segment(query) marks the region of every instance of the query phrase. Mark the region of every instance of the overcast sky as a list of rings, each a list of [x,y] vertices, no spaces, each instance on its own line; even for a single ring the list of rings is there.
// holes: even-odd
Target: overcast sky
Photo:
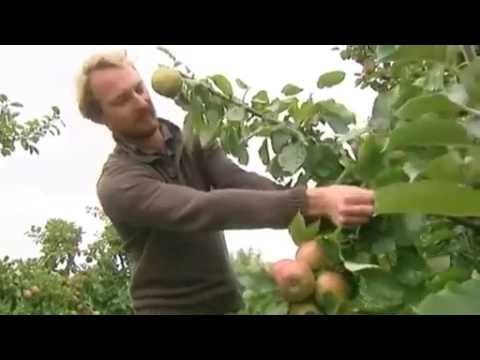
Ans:
[[[82,118],[77,110],[75,99],[74,77],[84,59],[92,53],[109,48],[126,48],[149,87],[152,70],[160,63],[170,64],[168,58],[153,46],[95,45],[91,46],[10,46],[0,45],[0,92],[8,95],[10,99],[24,103],[21,119],[28,119],[48,113],[53,105],[58,106],[66,126],[59,137],[48,136],[39,143],[40,156],[31,155],[21,149],[12,156],[0,159],[0,256],[23,257],[38,256],[38,250],[24,234],[31,225],[43,226],[49,218],[60,218],[77,223],[86,231],[83,242],[88,243],[94,239],[94,233],[100,229],[98,222],[86,213],[86,207],[98,205],[95,188],[100,169],[114,145],[107,129]],[[364,123],[370,114],[374,98],[374,92],[354,87],[354,73],[361,70],[358,64],[340,60],[339,53],[331,50],[332,46],[241,46],[167,45],[170,50],[200,76],[222,73],[232,80],[239,77],[252,87],[252,93],[262,89],[267,90],[271,98],[278,95],[285,83],[293,83],[305,89],[305,96],[313,92],[315,100],[333,98],[343,103],[357,115],[357,122]],[[251,247],[261,252],[266,260],[271,261],[295,255],[295,248],[286,231],[260,230],[245,231],[228,231],[226,235],[230,251]],[[165,117],[181,127],[184,114],[173,102],[151,92],[158,115]],[[315,85],[319,75],[330,70],[343,70],[348,74],[343,84],[331,89],[318,90]],[[252,148],[248,169],[265,175],[264,168]]]

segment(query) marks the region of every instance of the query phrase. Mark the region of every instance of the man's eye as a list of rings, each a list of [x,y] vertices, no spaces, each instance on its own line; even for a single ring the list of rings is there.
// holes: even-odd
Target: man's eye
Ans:
[[[113,103],[115,105],[121,105],[128,101],[128,97],[130,96],[127,95],[123,95],[125,96],[122,96],[116,99]]]

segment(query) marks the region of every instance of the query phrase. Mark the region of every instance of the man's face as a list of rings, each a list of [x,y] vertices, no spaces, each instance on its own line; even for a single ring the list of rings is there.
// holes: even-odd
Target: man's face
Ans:
[[[120,135],[128,139],[139,140],[151,136],[158,129],[158,123],[153,105],[147,90],[137,71],[131,66],[119,67],[96,70],[90,74],[90,85],[94,95],[98,102],[102,111],[101,116],[104,122],[114,134]]]

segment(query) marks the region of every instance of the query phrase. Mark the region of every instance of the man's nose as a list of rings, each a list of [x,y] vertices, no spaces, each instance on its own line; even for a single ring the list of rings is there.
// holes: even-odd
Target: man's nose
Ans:
[[[135,94],[136,102],[138,107],[141,108],[149,107],[150,106],[149,103],[148,95],[146,94]]]

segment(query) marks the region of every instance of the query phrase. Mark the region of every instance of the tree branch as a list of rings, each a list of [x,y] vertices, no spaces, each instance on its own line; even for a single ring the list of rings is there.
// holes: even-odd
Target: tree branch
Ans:
[[[453,222],[459,224],[476,230],[480,230],[480,223],[479,223],[472,219],[462,218],[458,218],[450,217],[449,219]]]
[[[465,59],[468,63],[471,63],[475,58],[476,57],[475,52],[472,46],[473,45],[462,45],[462,51],[464,55]]]

